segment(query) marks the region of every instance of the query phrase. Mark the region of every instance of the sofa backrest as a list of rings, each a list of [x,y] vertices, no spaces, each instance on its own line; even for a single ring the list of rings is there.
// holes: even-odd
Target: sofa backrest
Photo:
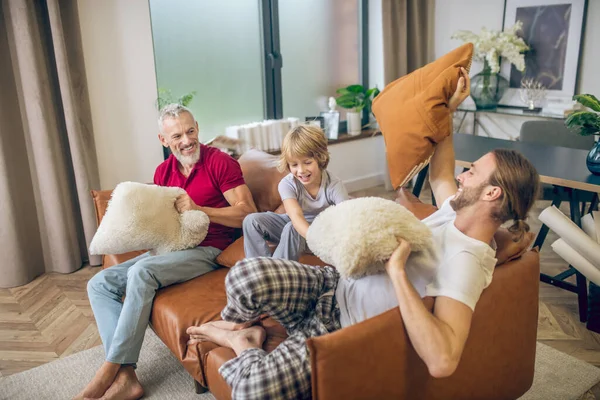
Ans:
[[[251,192],[256,205],[259,212],[275,211],[283,205],[278,191],[278,185],[281,180],[289,172],[279,172],[277,168],[279,157],[259,150],[251,149],[243,154],[238,160],[242,169],[245,181]]]

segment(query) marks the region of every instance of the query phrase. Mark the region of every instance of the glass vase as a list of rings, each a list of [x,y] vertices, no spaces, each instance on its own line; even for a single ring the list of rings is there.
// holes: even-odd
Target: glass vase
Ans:
[[[471,78],[471,95],[478,109],[491,109],[496,108],[505,91],[509,85],[508,81],[498,73],[491,72],[491,68],[486,59],[484,61],[484,67],[482,71]]]
[[[596,175],[600,175],[600,141],[598,141],[590,151],[587,157],[586,162],[589,171]]]

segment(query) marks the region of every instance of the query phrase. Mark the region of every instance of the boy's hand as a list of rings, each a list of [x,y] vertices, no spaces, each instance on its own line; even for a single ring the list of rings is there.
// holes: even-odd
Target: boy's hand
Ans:
[[[397,238],[399,244],[395,251],[392,254],[389,260],[385,265],[386,270],[389,276],[396,272],[404,271],[407,260],[411,252],[410,244],[406,240],[399,238]]]
[[[448,102],[448,106],[451,112],[454,112],[458,107],[470,94],[470,79],[466,70],[466,69],[461,67],[460,72],[461,76],[458,81],[457,88],[456,90]]]

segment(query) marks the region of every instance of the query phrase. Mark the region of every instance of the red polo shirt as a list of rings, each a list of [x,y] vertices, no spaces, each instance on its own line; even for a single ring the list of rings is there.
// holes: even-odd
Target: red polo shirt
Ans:
[[[230,205],[222,194],[245,183],[239,163],[227,154],[216,148],[200,144],[200,158],[187,178],[179,171],[177,159],[172,155],[156,168],[154,179],[155,185],[183,188],[197,205],[214,208],[228,207]],[[233,241],[235,229],[211,222],[209,226],[208,233],[201,246],[212,246],[223,250]]]

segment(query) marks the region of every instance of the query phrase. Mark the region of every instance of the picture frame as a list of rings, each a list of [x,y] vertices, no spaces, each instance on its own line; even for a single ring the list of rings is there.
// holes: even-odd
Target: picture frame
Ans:
[[[339,112],[335,111],[329,111],[327,112],[321,112],[321,117],[324,118],[324,124],[325,128],[324,129],[326,137],[331,140],[337,140],[339,133],[339,122],[340,116]]]
[[[531,49],[525,55],[526,70],[520,73],[508,60],[502,60],[500,74],[509,80],[509,86],[499,103],[511,106],[524,106],[519,94],[522,78],[532,78],[541,82],[546,88],[546,104],[555,108],[559,104],[563,104],[565,108],[572,104],[572,97],[577,89],[579,65],[586,19],[588,0],[504,0],[503,30],[513,25],[518,20],[523,21],[523,28],[520,34]]]
[[[305,117],[305,122],[309,125],[317,126],[318,127],[324,130],[325,128],[325,121],[323,117],[321,116],[307,116],[309,117]]]

